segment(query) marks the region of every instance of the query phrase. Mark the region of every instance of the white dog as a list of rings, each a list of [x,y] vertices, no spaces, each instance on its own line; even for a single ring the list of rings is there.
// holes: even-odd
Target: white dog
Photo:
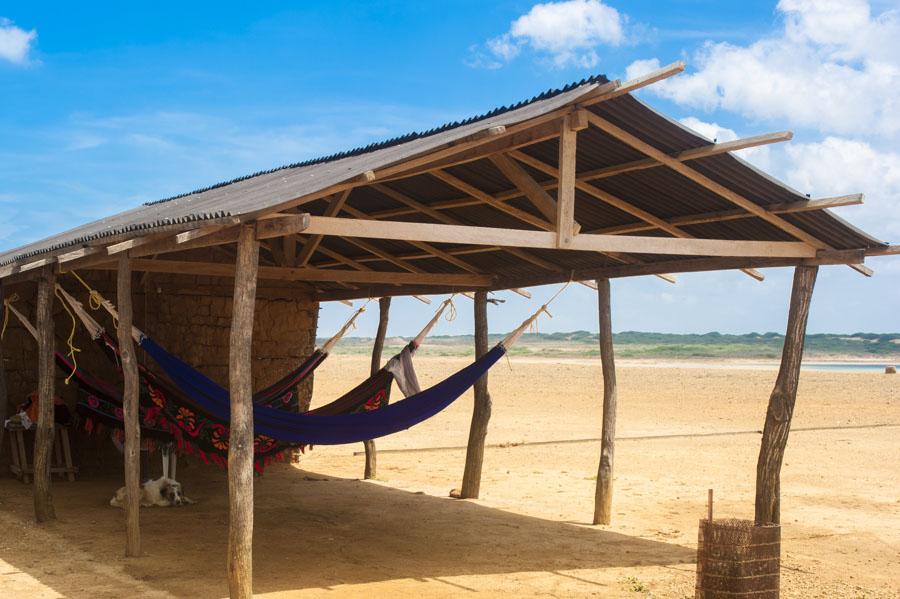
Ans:
[[[173,479],[162,477],[155,480],[149,480],[141,485],[140,507],[170,507],[196,503],[183,494],[181,484]],[[126,493],[126,487],[121,487],[110,501],[110,506],[124,508]]]

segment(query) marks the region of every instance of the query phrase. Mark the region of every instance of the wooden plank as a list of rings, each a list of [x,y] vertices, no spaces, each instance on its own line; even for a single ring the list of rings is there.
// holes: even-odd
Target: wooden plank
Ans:
[[[786,214],[807,212],[845,206],[858,205],[863,203],[863,194],[849,194],[849,195],[781,203],[766,206],[766,210],[774,214]],[[671,218],[665,221],[668,225],[682,226],[720,222],[751,218],[756,216],[741,209],[732,210],[710,212]],[[643,223],[637,223],[591,231],[592,233],[622,234],[652,230],[657,226]]]
[[[567,117],[564,121],[561,130],[558,158],[559,171],[555,221],[557,233],[557,245],[561,248],[567,248],[571,246],[573,238],[576,234],[575,207],[576,153],[577,147],[577,127],[583,128],[587,127],[586,120],[583,126],[573,122],[572,117]],[[584,111],[580,111],[581,117],[585,118]]]
[[[227,226],[234,226],[240,223],[239,219],[235,218],[231,223],[219,225],[206,226],[197,228],[177,234],[174,239],[176,245],[184,244],[195,239],[198,239],[219,232]]]
[[[683,176],[775,226],[802,241],[818,249],[828,249],[829,246],[814,236],[776,215],[769,213],[766,209],[684,164],[646,142],[627,132],[612,123],[593,113],[588,113],[588,118],[591,123],[606,133],[662,163]]]
[[[687,239],[692,239],[694,236],[650,213],[612,194],[585,182],[576,180],[574,186],[591,196],[616,208],[637,217],[678,238]],[[522,152],[518,152],[513,155],[521,161],[558,179],[560,178],[560,171],[555,167]],[[763,280],[764,276],[756,270],[748,269],[743,272],[759,281]],[[619,257],[619,261],[626,261]]]
[[[674,159],[682,162],[769,144],[790,141],[794,134],[788,130],[749,137],[721,143],[714,143],[698,148],[687,150],[671,155]],[[642,159],[583,172],[578,176],[582,180],[587,181],[610,177],[624,173],[660,167],[664,164],[651,158]]]
[[[106,246],[107,255],[113,255],[124,252],[161,240],[164,237],[158,233],[153,233],[148,235],[133,238]]]
[[[436,170],[430,173],[430,174],[447,184],[500,211],[508,214],[526,223],[546,231],[550,231],[555,230],[553,224],[541,218],[502,202],[495,199],[491,195],[486,193],[457,177],[443,170]]]
[[[459,495],[463,499],[479,497],[484,455],[485,442],[492,409],[492,403],[488,388],[488,374],[486,373],[474,384],[474,392],[475,398],[468,440],[462,485]],[[481,359],[488,351],[487,292],[477,291],[474,298],[475,342],[476,359]]]
[[[773,391],[769,400],[757,466],[755,509],[755,523],[760,526],[780,523],[780,473],[795,404],[807,324],[811,301],[818,270],[817,266],[800,266],[795,269],[787,327],[780,368]]]
[[[327,270],[307,267],[301,268],[258,266],[258,278],[268,280],[299,281],[346,283],[420,285],[442,285],[459,286],[464,288],[487,287],[493,283],[493,275],[428,273],[424,272],[382,272],[371,270]],[[235,268],[233,264],[192,261],[132,259],[132,267],[135,272],[150,272],[174,274],[231,277],[235,277]],[[117,268],[115,262],[91,267],[97,270],[113,270]]]
[[[3,339],[0,337],[0,451],[2,451],[6,428],[1,424],[6,421],[8,409],[8,392],[5,372],[4,349]],[[4,287],[4,281],[0,278],[0,309],[4,308],[6,299]]]
[[[598,279],[596,283],[598,292],[599,339],[603,384],[601,450],[595,493],[593,524],[611,524],[613,487],[613,474],[617,404],[617,388],[611,318],[611,292],[609,279]]]
[[[228,569],[229,591],[231,599],[252,599],[252,548],[254,508],[254,435],[252,389],[252,343],[259,250],[258,232],[251,226],[243,226],[238,239],[238,253],[235,267],[235,279],[229,355],[230,429],[228,456],[229,527],[228,542]]]
[[[389,221],[372,222],[341,218],[314,217],[310,218],[309,232],[316,234],[383,239],[424,241],[438,243],[466,243],[476,245],[493,245],[532,248],[554,249],[556,245],[556,234],[551,232],[483,227]],[[575,238],[570,249],[584,251],[687,255],[779,257],[810,258],[815,257],[816,251],[804,242],[791,242],[691,239],[599,235],[582,234]]]
[[[298,266],[303,266],[307,265],[310,259],[315,252],[322,240],[323,236],[312,236],[307,238],[302,248],[297,257],[296,262]],[[349,189],[335,195],[329,203],[324,213],[325,216],[337,216],[346,203],[353,189]]]
[[[379,322],[373,346],[370,367],[370,374],[373,376],[381,370],[382,355],[388,324],[391,301],[391,297],[383,297],[379,299]],[[377,477],[377,454],[375,444],[373,440],[364,441],[365,460],[364,475],[364,479],[369,480]]]
[[[118,261],[117,286],[118,321],[117,332],[124,385],[123,389],[124,453],[124,476],[126,492],[125,501],[126,543],[125,557],[137,557],[141,555],[141,539],[139,517],[141,492],[140,483],[140,432],[139,409],[139,377],[132,333],[133,322],[132,277],[130,258],[123,252]]]
[[[900,255],[900,245],[890,245],[884,248],[875,248],[866,250],[866,256],[879,256]]]
[[[488,157],[497,168],[544,216],[550,222],[555,222],[557,215],[557,203],[521,166],[504,154],[497,154]]]
[[[54,435],[54,411],[55,379],[53,302],[55,283],[55,276],[52,267],[44,267],[40,273],[37,296],[38,368],[38,418],[35,424],[34,453],[34,480],[33,497],[36,522],[41,523],[56,520],[51,484],[51,458]]]
[[[299,214],[286,214],[282,215],[278,218],[272,218],[257,221],[255,225],[255,235],[257,241],[285,236],[300,233],[304,231],[308,225],[308,221],[309,215],[305,213]]]
[[[614,98],[637,90],[673,76],[679,74],[685,70],[685,64],[683,61],[677,61],[638,77],[616,85],[611,91],[586,99],[580,101],[579,105],[584,106],[588,106]]]

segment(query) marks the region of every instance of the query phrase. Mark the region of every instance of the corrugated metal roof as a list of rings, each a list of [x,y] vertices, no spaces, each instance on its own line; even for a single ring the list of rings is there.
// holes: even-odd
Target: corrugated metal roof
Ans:
[[[0,255],[2,264],[109,237],[149,231],[159,226],[231,216],[251,215],[416,156],[422,156],[491,126],[521,123],[575,103],[607,78],[598,76],[541,95],[521,103],[421,133],[414,133],[373,145],[236,179],[180,196],[151,203]],[[666,167],[654,167],[595,180],[592,184],[661,219],[733,210],[734,205],[713,192]],[[590,106],[590,110],[659,149],[672,154],[707,145],[711,142],[627,94]],[[689,161],[691,167],[761,206],[805,200],[807,198],[732,155],[722,154]],[[783,215],[784,219],[837,249],[863,249],[883,245],[827,211]],[[644,159],[643,154],[593,126],[578,133],[577,165],[579,173]],[[773,225],[757,217],[681,227],[687,233],[700,238],[781,241],[793,238]],[[579,190],[576,194],[576,218],[586,232],[641,222],[638,218]],[[480,271],[506,278],[548,273],[547,269],[519,256],[493,250],[458,257]],[[466,198],[465,194],[431,175],[423,174],[382,184],[427,205]],[[448,172],[490,194],[506,193],[513,187],[490,161],[484,158],[446,168]],[[570,270],[620,264],[617,260],[595,253],[553,250],[527,250],[527,254],[556,268],[562,281]],[[463,224],[513,228],[532,228],[517,218],[482,203],[441,209],[449,217]],[[407,205],[371,187],[357,187],[348,200],[348,205],[367,214],[408,209]],[[521,151],[553,167],[558,167],[558,141],[554,138],[527,145]],[[369,239],[365,242],[393,255],[420,255],[422,250],[406,242]],[[339,238],[326,237],[321,245],[355,260],[371,254]],[[410,260],[416,269],[436,273],[460,271],[443,258]],[[534,216],[541,214],[521,193],[507,203]],[[365,263],[375,270],[397,271],[399,267],[383,260]],[[417,213],[392,217],[397,220],[434,222],[430,216]],[[672,256],[633,255],[628,261],[671,261]],[[303,207],[314,215],[323,213],[326,201],[317,201]],[[527,165],[523,168],[539,181],[549,181],[549,176]],[[317,253],[309,264],[319,265],[333,262],[331,258]],[[659,230],[641,232],[646,236],[669,236]],[[321,289],[341,289],[326,283],[315,284]]]

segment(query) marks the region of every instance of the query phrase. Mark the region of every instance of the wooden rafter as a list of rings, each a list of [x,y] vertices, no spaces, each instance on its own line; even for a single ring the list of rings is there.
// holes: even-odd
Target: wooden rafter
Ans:
[[[352,219],[310,216],[309,233],[339,236],[345,238],[373,238],[387,240],[412,240],[439,243],[460,243],[551,249],[555,248],[555,234],[551,232],[483,227],[389,221],[380,221],[374,227],[372,222]],[[666,238],[582,234],[575,238],[570,249],[582,251],[688,255],[808,258],[816,256],[815,249],[802,242]],[[354,239],[353,243],[360,244],[359,239]]]
[[[734,151],[756,147],[769,144],[790,141],[794,134],[788,130],[719,143],[714,143],[698,148],[687,150],[671,155],[673,159],[683,162]],[[663,163],[651,158],[647,158],[584,172],[579,175],[580,179],[587,181],[610,177],[628,172],[648,169],[663,166]]]
[[[701,186],[753,214],[765,220],[774,226],[817,249],[833,249],[830,245],[779,216],[768,211],[763,207],[704,175],[693,168],[674,158],[596,114],[589,112],[587,116],[590,123],[608,134],[661,163]],[[871,277],[872,271],[860,264],[849,265],[862,274]]]
[[[296,266],[306,266],[322,240],[322,236],[312,236],[307,238],[302,248],[296,258]],[[323,215],[332,217],[338,215],[348,199],[352,191],[349,189],[334,196],[329,203]]]
[[[637,217],[672,235],[677,238],[688,239],[694,239],[692,235],[654,215],[612,194],[583,181],[576,181],[574,185],[583,192],[618,209]],[[559,178],[559,170],[523,152],[515,152],[514,157],[524,163],[544,172],[552,177]],[[753,269],[748,269],[743,272],[760,281],[764,279],[764,275]]]
[[[453,286],[462,288],[485,287],[491,285],[494,277],[485,275],[406,272],[408,273],[346,270],[326,270],[306,267],[300,268],[259,266],[259,278],[266,279],[288,281],[330,282],[346,282],[366,284],[384,284]],[[234,277],[234,264],[175,260],[159,260],[133,259],[132,266],[134,271],[192,275]],[[94,266],[93,270],[113,270],[117,268],[116,263],[111,262]]]

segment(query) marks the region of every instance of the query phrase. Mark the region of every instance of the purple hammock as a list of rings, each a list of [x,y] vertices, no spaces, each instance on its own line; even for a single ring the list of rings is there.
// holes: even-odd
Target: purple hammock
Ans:
[[[506,353],[506,348],[499,344],[488,353],[436,385],[397,402],[372,411],[335,415],[301,414],[288,412],[257,404],[253,404],[254,432],[284,443],[314,445],[332,445],[353,443],[386,436],[409,428],[435,415],[447,407],[466,391]],[[212,416],[225,422],[230,422],[230,399],[229,392],[175,356],[167,352],[147,336],[141,338],[140,347],[149,354],[172,382],[197,405]]]

